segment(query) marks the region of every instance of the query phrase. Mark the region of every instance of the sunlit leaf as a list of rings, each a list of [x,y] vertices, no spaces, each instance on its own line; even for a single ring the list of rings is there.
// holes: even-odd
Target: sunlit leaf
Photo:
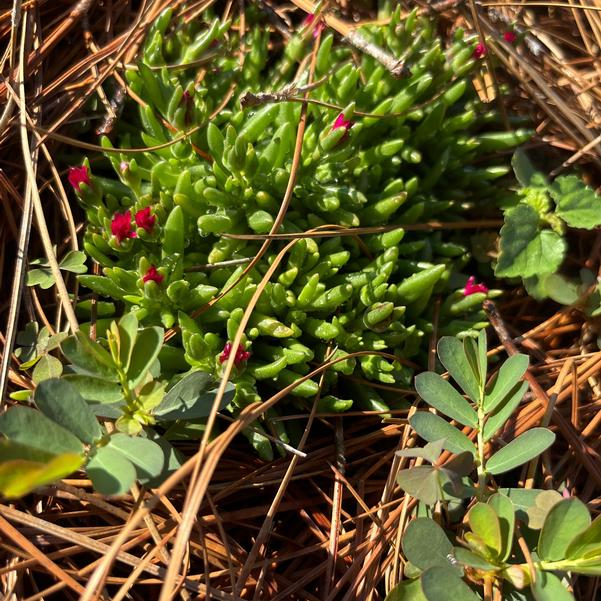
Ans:
[[[535,495],[534,502],[526,510],[526,519],[524,520],[530,529],[539,530],[542,528],[548,514],[552,508],[564,498],[556,490],[544,490]],[[519,517],[523,520],[523,516]]]
[[[83,332],[79,331],[74,335],[69,337],[62,342],[61,349],[63,353],[71,363],[82,371],[88,374],[106,379],[113,382],[118,381],[118,376],[112,360],[111,356],[107,350],[101,347],[99,343],[91,341]]]
[[[499,404],[502,403],[507,396],[515,387],[520,381],[528,367],[529,359],[527,355],[519,354],[515,354],[508,358],[502,365],[498,373],[492,389],[485,397],[484,402],[484,409],[486,413],[490,413],[494,411]]]
[[[601,224],[601,199],[592,188],[584,184],[580,178],[574,175],[568,175],[557,178],[550,188],[550,192],[557,206],[556,213],[570,226],[576,228],[592,229]]]
[[[464,425],[476,427],[478,423],[478,418],[476,412],[451,384],[434,372],[425,372],[415,376],[415,388],[418,393],[426,403],[451,418],[456,420]]]
[[[557,561],[565,558],[568,547],[575,537],[589,527],[591,523],[591,517],[585,504],[577,498],[573,497],[561,501],[553,506],[546,518],[540,533],[537,549],[538,555],[544,560]]]
[[[127,372],[129,369],[132,353],[136,342],[138,329],[138,322],[137,318],[133,312],[128,312],[118,321],[118,328],[120,343],[120,358],[123,369]]]
[[[71,250],[61,259],[59,266],[61,270],[79,274],[85,273],[87,270],[85,263],[87,257],[83,251]]]
[[[63,366],[60,360],[53,356],[45,353],[36,364],[32,373],[32,378],[34,383],[38,384],[45,380],[52,378],[58,378],[62,374]]]
[[[460,453],[466,451],[470,452],[474,455],[476,450],[474,445],[466,435],[439,416],[429,412],[423,411],[418,411],[409,420],[410,424],[419,435],[426,441],[431,442],[444,439],[443,447],[453,453]]]
[[[472,506],[468,514],[468,521],[472,532],[482,540],[492,555],[496,558],[500,556],[502,549],[502,540],[499,519],[496,512],[492,506],[484,503],[479,502]]]
[[[536,601],[575,601],[574,597],[566,588],[555,574],[537,569],[535,582],[532,584],[531,589]]]
[[[599,515],[586,530],[578,534],[570,543],[566,551],[566,557],[569,559],[583,558],[590,555],[599,555],[601,558],[601,515]]]
[[[515,523],[515,508],[511,500],[507,496],[500,493],[495,493],[488,498],[488,503],[494,510],[498,518],[502,545],[500,550],[499,557],[502,561],[506,561],[512,549]]]
[[[516,385],[497,406],[494,413],[489,414],[483,428],[483,440],[486,442],[491,439],[498,430],[503,427],[520,403],[524,396],[529,386],[528,382],[523,382]]]
[[[159,445],[148,438],[136,437],[132,437],[125,434],[118,433],[111,436],[107,447],[121,454],[133,464],[136,469],[137,477],[141,480],[154,478],[162,472],[164,467],[164,456],[163,451]]]
[[[499,568],[480,555],[462,547],[454,547],[454,555],[457,561],[464,565],[480,570],[487,571],[495,571]]]
[[[546,428],[534,428],[522,434],[495,453],[486,463],[486,471],[494,475],[506,472],[527,462],[536,457],[549,448],[553,443],[555,439],[555,434]]]
[[[476,404],[479,400],[480,390],[478,374],[474,373],[465,353],[464,344],[458,338],[450,336],[446,336],[441,338],[438,344],[437,350],[440,360],[451,376],[471,399]]]

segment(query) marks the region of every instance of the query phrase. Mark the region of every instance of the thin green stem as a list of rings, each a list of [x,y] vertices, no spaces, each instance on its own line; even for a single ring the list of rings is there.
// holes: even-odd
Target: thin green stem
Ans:
[[[484,457],[485,445],[483,437],[483,432],[486,415],[483,408],[485,391],[484,390],[484,381],[480,385],[480,393],[477,410],[478,420],[477,443],[478,450],[477,467],[478,483],[477,494],[478,500],[484,500],[486,485],[485,459]]]

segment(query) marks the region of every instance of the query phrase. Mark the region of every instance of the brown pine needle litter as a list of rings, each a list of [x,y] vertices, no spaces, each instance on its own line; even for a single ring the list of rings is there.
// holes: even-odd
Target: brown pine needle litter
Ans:
[[[398,579],[402,566],[398,544],[414,502],[396,486],[395,475],[409,460],[395,457],[395,450],[417,443],[406,422],[407,412],[396,412],[384,423],[372,412],[353,411],[340,417],[312,412],[281,419],[309,419],[298,451],[265,465],[236,434],[278,398],[274,398],[248,408],[213,441],[189,442],[179,447],[191,459],[157,490],[133,489],[130,495],[106,499],[93,492],[90,481],[74,476],[16,502],[0,504],[0,597],[8,601],[48,599],[162,599],[380,600]],[[225,11],[242,10],[246,2],[93,0],[5,0],[0,11],[0,253],[2,367],[0,377],[3,407],[10,405],[9,391],[34,387],[11,352],[17,331],[29,320],[40,321],[52,331],[78,328],[69,295],[78,293],[73,275],[63,279],[56,265],[57,250],[76,249],[83,216],[70,192],[66,193],[52,157],[74,155],[82,118],[92,119],[95,130],[109,132],[118,116],[121,99],[108,97],[103,88],[110,78],[122,84],[125,65],[133,63],[148,27],[164,8],[171,5],[191,19],[213,3]],[[511,28],[524,38],[519,47],[503,40],[489,43],[489,61],[501,66],[474,81],[481,97],[497,104],[499,85],[509,86],[511,93],[503,98],[511,112],[528,116],[536,125],[536,147],[546,154],[552,175],[576,164],[595,187],[601,180],[601,5],[593,0],[526,2],[423,1],[402,4],[439,14],[443,36],[460,25],[483,36]],[[557,435],[557,443],[537,462],[547,488],[563,482],[597,514],[601,509],[601,355],[593,341],[601,331],[601,322],[587,322],[578,310],[537,304],[518,289],[487,307],[498,345],[491,353],[527,352],[532,360],[527,375],[532,390],[505,434],[507,440],[533,427],[547,423]],[[325,15],[326,24],[351,41],[356,24],[376,18],[372,1],[338,0],[336,15]],[[312,10],[312,1],[256,0],[275,30],[285,37],[288,15]],[[59,285],[45,292],[23,286],[28,260],[46,255]],[[581,232],[573,264],[600,273],[601,232]],[[577,599],[598,600],[600,587],[596,578],[579,578],[574,586]],[[83,111],[87,101],[96,96],[104,110],[91,116]],[[535,465],[525,466],[521,482],[528,488]],[[416,394],[398,389],[399,396],[414,404]],[[301,120],[296,146],[300,147],[305,123]],[[316,366],[312,375],[323,373],[326,366]],[[447,224],[423,224],[426,229]]]

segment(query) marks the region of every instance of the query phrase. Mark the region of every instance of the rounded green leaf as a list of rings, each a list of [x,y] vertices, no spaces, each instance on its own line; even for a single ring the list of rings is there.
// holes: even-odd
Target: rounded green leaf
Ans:
[[[454,419],[464,425],[476,427],[478,423],[478,418],[476,412],[451,384],[445,380],[439,375],[433,372],[424,372],[415,377],[415,388],[418,393],[426,403],[438,410],[452,419]]]
[[[493,557],[499,558],[503,546],[502,541],[499,519],[496,512],[492,506],[484,503],[478,502],[470,510],[468,514],[468,522],[473,533],[482,540]]]
[[[479,601],[479,598],[460,577],[455,569],[449,567],[439,566],[435,566],[425,571],[421,576],[422,588],[427,601]]]
[[[547,515],[539,536],[537,551],[541,559],[549,561],[557,561],[565,558],[568,547],[575,537],[591,525],[591,517],[585,504],[577,498],[573,498],[565,499],[554,505]]]
[[[464,345],[458,338],[450,336],[446,336],[441,338],[438,344],[438,355],[441,362],[453,378],[470,398],[476,404],[479,400],[480,393],[479,376],[474,371],[466,356]]]
[[[402,489],[412,496],[421,501],[427,505],[433,505],[443,497],[442,493],[440,473],[436,468],[430,466],[423,465],[399,471],[397,477],[397,481]]]
[[[74,386],[64,379],[50,379],[40,383],[35,391],[34,399],[35,403],[42,412],[53,421],[67,429],[83,442],[90,444],[102,437],[103,432],[95,416],[85,401]]]
[[[38,384],[45,380],[52,378],[57,378],[61,376],[63,370],[63,366],[60,360],[53,356],[45,353],[36,364],[32,373],[32,378],[35,384]]]
[[[449,566],[452,555],[453,547],[442,528],[436,522],[429,518],[417,518],[409,523],[402,538],[402,549],[407,559],[414,565],[423,570],[427,569],[433,566]]]
[[[512,502],[507,496],[500,493],[494,493],[488,500],[488,504],[495,510],[499,522],[502,546],[499,556],[502,561],[506,561],[510,554],[513,543],[513,538],[515,523],[515,508]]]
[[[8,439],[21,444],[54,454],[70,453],[77,454],[82,454],[84,450],[84,445],[75,435],[40,412],[31,408],[18,406],[10,409],[0,417],[0,433],[4,434]]]
[[[536,601],[575,601],[574,597],[566,588],[555,574],[537,569],[535,582],[532,584],[531,589]]]
[[[144,329],[139,332],[133,349],[127,374],[130,387],[134,388],[140,383],[150,370],[152,364],[157,358],[163,342],[163,329],[158,327],[150,327]]]
[[[495,453],[486,463],[486,471],[494,475],[506,472],[529,461],[543,452],[551,446],[555,439],[555,434],[546,428],[533,428],[512,441]]]
[[[86,471],[94,486],[95,490],[105,495],[115,495],[126,494],[134,483],[136,476],[136,471],[134,465],[120,452],[112,448],[107,446],[98,448],[94,456],[91,458],[86,467]]]
[[[137,337],[138,327],[138,320],[135,314],[131,312],[124,315],[118,322],[119,342],[119,357],[124,370],[127,372],[129,368],[132,354]]]
[[[465,451],[475,454],[475,447],[471,440],[462,432],[454,427],[441,417],[432,413],[423,411],[418,411],[409,420],[410,424],[419,435],[426,441],[431,442],[444,439],[443,448],[457,454]]]
[[[422,592],[420,580],[405,580],[394,587],[388,594],[385,599],[385,601],[427,601]]]
[[[114,450],[122,455],[134,465],[139,480],[147,480],[155,477],[163,471],[164,463],[164,453],[160,446],[156,443],[146,438],[138,437],[132,437],[125,434],[118,433],[111,436],[107,448]]]

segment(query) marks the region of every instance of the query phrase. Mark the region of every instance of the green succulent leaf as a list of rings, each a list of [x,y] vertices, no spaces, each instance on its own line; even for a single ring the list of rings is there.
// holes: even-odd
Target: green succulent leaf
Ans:
[[[39,384],[35,391],[34,398],[35,403],[43,414],[72,433],[85,443],[92,444],[103,436],[103,432],[96,418],[86,402],[72,384],[62,379],[48,379]]]
[[[509,471],[525,463],[538,456],[552,445],[555,439],[555,434],[546,428],[534,428],[522,434],[495,453],[486,463],[486,471],[491,474],[496,475]]]
[[[533,208],[525,204],[521,204],[516,207],[507,211],[505,215],[505,223],[501,229],[500,250],[499,258],[495,271],[496,277],[527,277],[555,272],[563,261],[567,247],[565,240],[557,233],[550,229],[540,229],[539,216]]]
[[[498,566],[497,566],[478,554],[462,547],[454,547],[454,553],[455,559],[463,565],[480,570],[493,572],[498,570]]]
[[[592,188],[584,184],[580,178],[574,175],[558,177],[550,187],[550,192],[557,206],[556,213],[571,227],[578,228],[591,229],[601,225],[601,199]]]
[[[497,559],[500,557],[503,545],[500,522],[497,514],[492,505],[479,502],[474,505],[470,510],[467,517],[471,529],[474,534],[481,539],[486,546],[491,556]]]
[[[565,558],[569,546],[576,536],[587,529],[591,524],[591,518],[585,503],[574,497],[559,502],[552,507],[546,518],[540,533],[537,550],[542,560],[557,561]]]
[[[478,419],[476,412],[451,384],[445,380],[439,375],[433,372],[424,372],[415,377],[415,387],[418,393],[426,403],[451,418],[456,420],[464,425],[477,427]]]
[[[135,388],[149,373],[153,363],[157,358],[163,342],[163,329],[158,327],[151,327],[143,329],[139,332],[132,352],[131,359],[127,373],[128,381],[130,388]]]
[[[494,510],[498,519],[500,528],[501,542],[502,543],[499,555],[500,561],[506,561],[510,554],[513,543],[513,539],[515,524],[515,508],[511,500],[505,495],[501,493],[495,493],[488,498],[488,503]]]

